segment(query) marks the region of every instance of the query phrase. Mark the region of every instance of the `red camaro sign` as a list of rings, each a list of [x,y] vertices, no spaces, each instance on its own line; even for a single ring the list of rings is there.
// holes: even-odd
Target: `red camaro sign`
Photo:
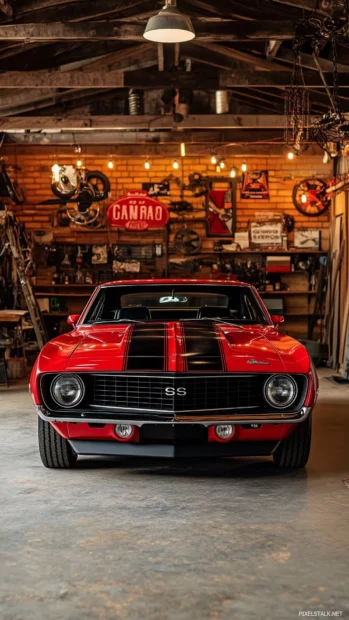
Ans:
[[[107,216],[109,223],[112,227],[126,228],[127,230],[140,231],[150,228],[160,228],[165,226],[169,219],[169,212],[163,204],[156,200],[149,197],[146,191],[130,191],[124,196],[117,200],[108,207]]]

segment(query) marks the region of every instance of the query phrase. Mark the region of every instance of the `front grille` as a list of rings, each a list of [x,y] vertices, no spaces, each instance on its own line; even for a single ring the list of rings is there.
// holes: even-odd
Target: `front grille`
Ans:
[[[92,404],[96,407],[116,407],[121,409],[160,412],[178,412],[226,410],[259,408],[263,401],[263,388],[265,377],[256,375],[189,376],[191,375],[175,376],[116,375],[100,375],[93,375]]]

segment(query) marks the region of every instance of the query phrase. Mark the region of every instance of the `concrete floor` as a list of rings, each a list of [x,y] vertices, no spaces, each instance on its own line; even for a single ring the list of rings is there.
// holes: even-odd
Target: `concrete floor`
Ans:
[[[299,618],[299,611],[341,611],[346,618],[349,614],[349,386],[334,386],[322,377],[320,401],[315,410],[313,448],[307,471],[280,474],[267,459],[247,459],[192,463],[184,462],[83,460],[71,471],[47,470],[41,464],[37,447],[35,414],[25,385],[0,390],[0,556],[0,617],[5,620],[116,619],[204,619]]]

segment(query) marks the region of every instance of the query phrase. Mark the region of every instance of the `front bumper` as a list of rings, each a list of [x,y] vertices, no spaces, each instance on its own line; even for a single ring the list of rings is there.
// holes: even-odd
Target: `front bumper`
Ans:
[[[81,422],[93,424],[109,424],[128,423],[140,427],[145,424],[151,423],[172,424],[200,424],[206,426],[221,424],[291,424],[303,423],[309,416],[311,412],[311,407],[302,407],[298,412],[273,412],[253,415],[249,413],[226,414],[217,416],[209,415],[175,415],[170,418],[165,416],[146,414],[136,416],[128,413],[101,413],[98,417],[91,415],[91,411],[81,412],[76,412],[72,409],[69,413],[51,413],[45,410],[44,406],[36,406],[37,413],[44,420],[48,422],[67,422],[74,423]]]
[[[224,457],[271,456],[281,442],[277,441],[241,442],[215,443],[209,443],[200,445],[188,444],[181,445],[159,444],[146,444],[124,443],[109,441],[69,440],[70,445],[78,455],[113,456],[149,457],[160,458],[191,458]]]

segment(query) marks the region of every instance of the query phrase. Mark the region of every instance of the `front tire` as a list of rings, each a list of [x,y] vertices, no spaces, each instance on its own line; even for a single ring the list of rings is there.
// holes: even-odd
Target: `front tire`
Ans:
[[[45,467],[50,468],[70,468],[74,466],[77,460],[77,456],[72,449],[68,441],[59,435],[59,434],[50,423],[43,420],[39,416],[38,421],[38,431],[39,449],[42,462]]]
[[[274,461],[278,467],[282,469],[293,468],[303,468],[306,466],[309,456],[311,444],[311,435],[312,423],[310,415],[306,421],[298,425],[296,429],[291,436],[282,442],[273,455]]]

